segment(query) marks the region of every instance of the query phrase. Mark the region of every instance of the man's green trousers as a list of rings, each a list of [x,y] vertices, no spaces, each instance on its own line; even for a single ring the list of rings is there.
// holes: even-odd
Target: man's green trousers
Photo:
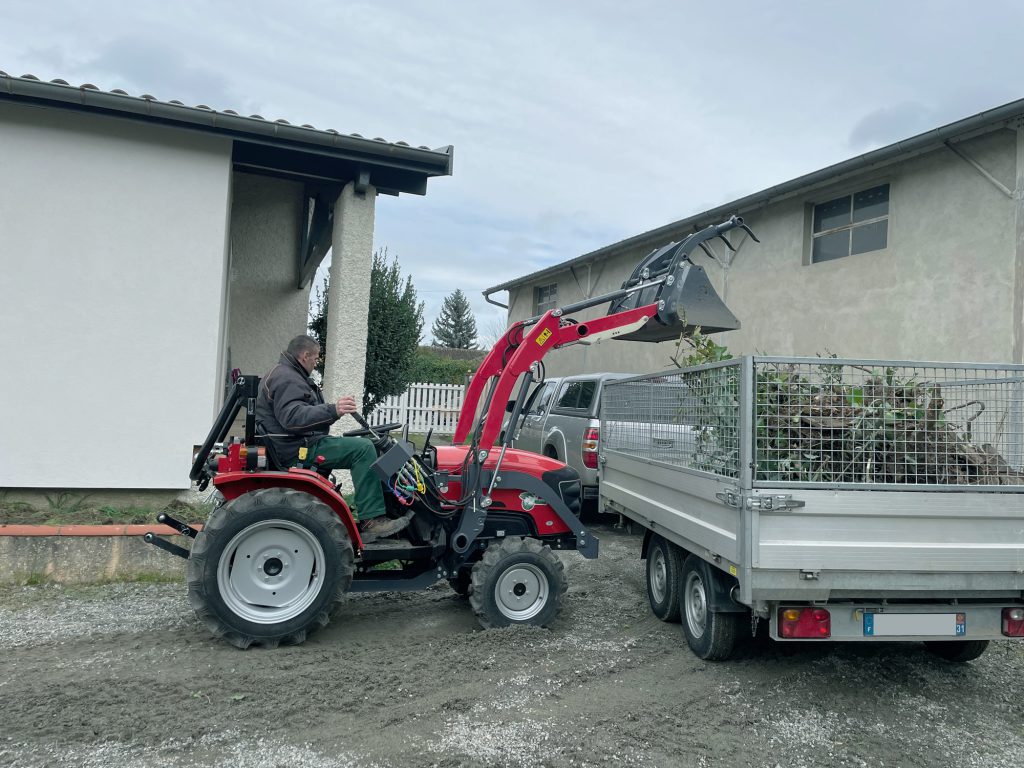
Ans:
[[[376,449],[368,439],[357,437],[327,436],[319,440],[310,447],[306,459],[298,464],[307,468],[312,467],[316,463],[327,470],[346,469],[351,471],[355,487],[355,502],[358,520],[366,520],[386,515],[380,480],[371,467],[377,458]],[[316,462],[318,457],[323,457],[324,461]]]

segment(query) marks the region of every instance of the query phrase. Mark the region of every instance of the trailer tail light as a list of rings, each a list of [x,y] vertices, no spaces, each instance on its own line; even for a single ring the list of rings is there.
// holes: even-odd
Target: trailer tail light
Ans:
[[[1002,634],[1009,637],[1024,637],[1024,608],[1004,608],[1002,611]]]
[[[779,634],[782,638],[793,639],[825,639],[831,636],[831,623],[829,611],[823,608],[805,607],[803,608],[780,608],[778,615]]]
[[[591,469],[596,469],[598,466],[598,457],[599,429],[592,427],[586,429],[582,444],[582,457],[584,466]]]

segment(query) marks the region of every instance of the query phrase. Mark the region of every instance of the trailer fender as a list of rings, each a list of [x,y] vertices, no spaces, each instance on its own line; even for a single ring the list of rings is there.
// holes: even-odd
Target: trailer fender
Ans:
[[[733,592],[738,588],[738,580],[704,560],[700,561],[706,577],[705,582],[711,586],[710,592],[707,596],[709,610],[716,613],[746,612],[748,607],[735,601],[732,596]]]

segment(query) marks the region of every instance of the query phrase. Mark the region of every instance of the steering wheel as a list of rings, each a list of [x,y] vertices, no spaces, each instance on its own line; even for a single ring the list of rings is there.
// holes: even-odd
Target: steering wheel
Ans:
[[[384,434],[402,427],[403,423],[389,423],[382,425],[373,427],[372,431],[378,434]],[[371,430],[368,427],[349,431],[342,433],[346,437],[359,437],[368,436]]]

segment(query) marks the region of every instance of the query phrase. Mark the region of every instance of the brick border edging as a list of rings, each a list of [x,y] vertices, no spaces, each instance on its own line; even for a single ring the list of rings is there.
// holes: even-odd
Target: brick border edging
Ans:
[[[0,537],[32,537],[55,536],[88,537],[142,536],[149,532],[162,536],[177,535],[181,532],[174,528],[160,524],[110,525],[69,525],[55,526],[33,525],[10,525],[0,525]],[[198,530],[202,525],[192,525]]]

